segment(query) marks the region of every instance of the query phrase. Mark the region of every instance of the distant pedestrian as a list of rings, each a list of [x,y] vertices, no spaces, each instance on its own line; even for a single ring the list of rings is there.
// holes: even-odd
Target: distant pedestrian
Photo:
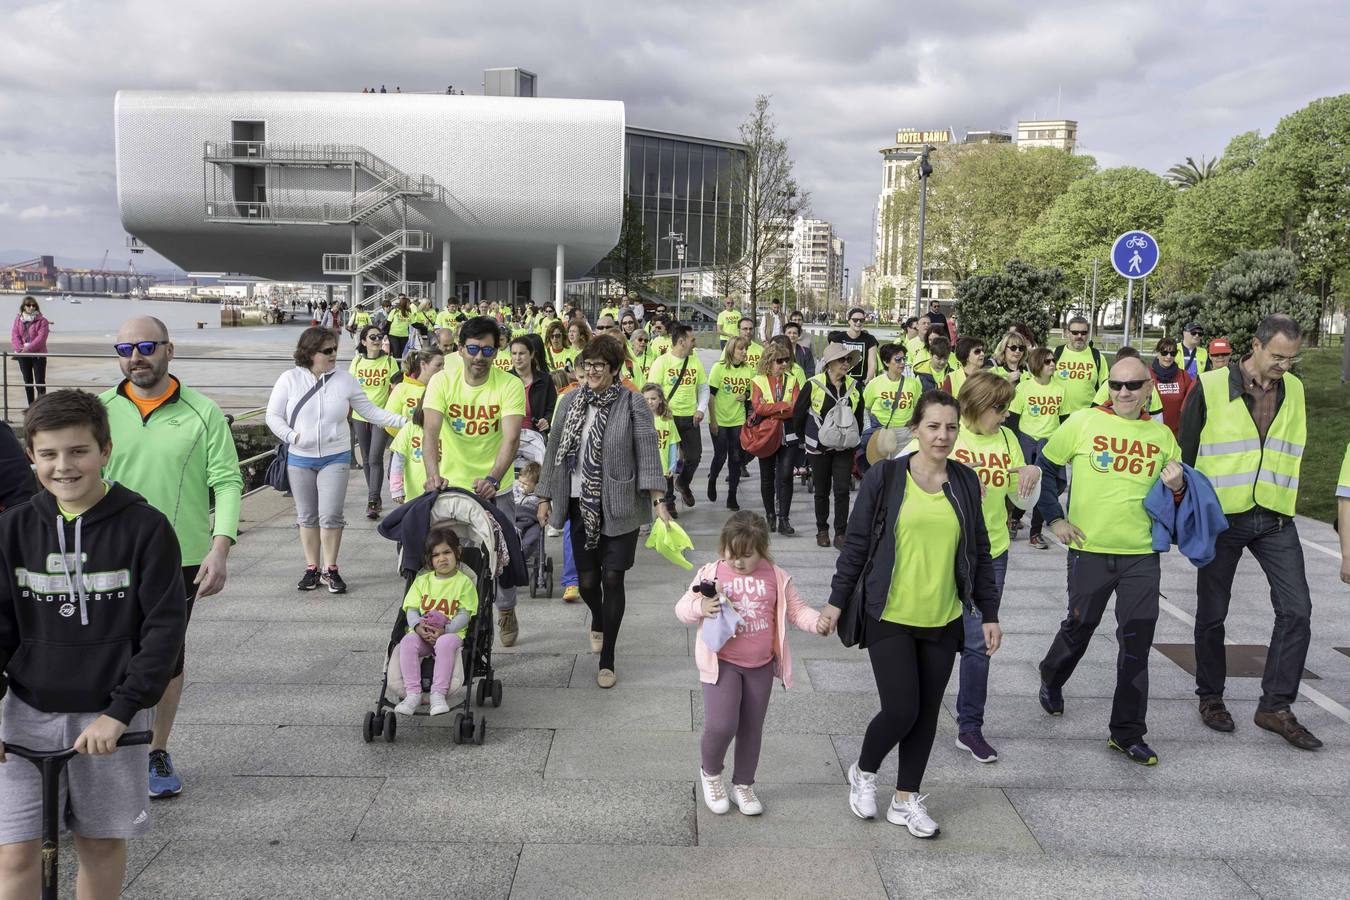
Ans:
[[[849,374],[855,381],[860,389],[876,375],[878,370],[877,348],[879,344],[878,340],[865,329],[866,313],[860,306],[848,310],[847,329],[828,332],[827,339],[828,343],[841,343],[848,351],[854,351],[858,354],[856,363]]]
[[[28,404],[32,404],[35,398],[46,393],[45,379],[47,364],[47,341],[50,329],[50,321],[42,314],[37,300],[31,296],[24,296],[12,326],[11,341],[14,350],[20,354],[45,354],[41,355],[20,355],[18,360]]]

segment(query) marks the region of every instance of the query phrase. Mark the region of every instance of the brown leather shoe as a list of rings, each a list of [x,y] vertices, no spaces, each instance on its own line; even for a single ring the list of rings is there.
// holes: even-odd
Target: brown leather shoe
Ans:
[[[1199,700],[1199,711],[1201,719],[1206,726],[1218,732],[1230,733],[1235,731],[1235,724],[1221,697],[1204,697]]]
[[[845,544],[845,535],[842,531],[836,534],[833,545],[836,549],[843,551]]]
[[[1258,710],[1254,717],[1254,722],[1258,727],[1278,734],[1295,747],[1306,750],[1316,750],[1324,745],[1306,728],[1299,723],[1290,709],[1271,712]]]
[[[816,536],[817,546],[827,548],[831,546],[829,535],[828,531],[819,531]]]

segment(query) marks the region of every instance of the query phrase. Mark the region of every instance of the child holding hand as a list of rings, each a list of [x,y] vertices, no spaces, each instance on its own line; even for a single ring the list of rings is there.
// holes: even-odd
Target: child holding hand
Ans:
[[[828,634],[830,624],[800,598],[791,577],[770,558],[767,521],[756,513],[742,511],[731,514],[720,535],[720,560],[702,567],[689,590],[676,605],[676,616],[686,624],[699,624],[694,653],[705,697],[704,730],[700,741],[702,797],[709,810],[720,815],[730,810],[730,803],[722,776],[724,756],[733,739],[736,744],[732,797],[742,815],[760,815],[764,809],[753,788],[773,679],[776,674],[787,688],[791,687],[791,656],[786,634],[788,620],[800,630]]]
[[[393,710],[400,715],[413,715],[422,700],[421,659],[434,655],[435,659],[429,702],[429,715],[434,716],[450,712],[447,697],[455,665],[471,618],[478,610],[478,596],[473,579],[458,569],[461,547],[458,537],[448,526],[430,529],[426,542],[425,561],[427,568],[416,577],[408,589],[403,605],[409,630],[399,644],[400,666],[407,696]]]

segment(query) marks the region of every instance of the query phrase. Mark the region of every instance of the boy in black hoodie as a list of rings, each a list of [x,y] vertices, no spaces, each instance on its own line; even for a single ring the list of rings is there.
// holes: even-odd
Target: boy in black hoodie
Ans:
[[[25,413],[25,440],[42,489],[27,502],[6,510],[0,521],[0,763],[5,763],[3,740],[43,750],[74,746],[80,753],[68,764],[61,788],[62,822],[74,833],[79,862],[78,888],[81,896],[116,896],[125,873],[127,839],[147,832],[148,767],[146,747],[115,748],[124,731],[151,729],[153,710],[170,679],[185,630],[185,596],[177,541],[168,520],[136,493],[100,479],[111,449],[107,413],[95,395],[66,389],[39,398]],[[40,777],[28,763],[0,764],[0,898],[36,896],[39,891]]]

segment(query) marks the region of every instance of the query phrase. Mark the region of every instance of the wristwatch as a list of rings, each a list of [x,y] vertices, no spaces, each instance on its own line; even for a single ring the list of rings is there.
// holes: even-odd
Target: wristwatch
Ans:
[[[489,473],[484,479],[485,480],[491,483],[494,488],[500,488],[500,483],[498,479]]]

